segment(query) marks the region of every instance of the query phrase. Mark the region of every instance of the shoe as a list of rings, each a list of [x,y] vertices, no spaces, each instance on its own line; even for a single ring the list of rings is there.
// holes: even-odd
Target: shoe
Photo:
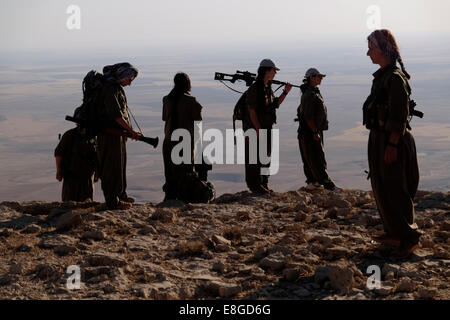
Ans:
[[[268,184],[263,185],[261,186],[266,189],[270,192],[274,192],[274,190],[269,187]]]
[[[131,208],[132,208],[132,204],[128,202],[122,201],[124,200],[119,200],[119,203],[115,206],[114,210],[127,210]]]
[[[396,255],[397,258],[403,259],[408,258],[418,247],[419,249],[419,242],[410,242],[406,243],[402,243],[398,252]]]
[[[321,186],[317,183],[308,183],[306,187],[304,188],[307,190],[312,191],[317,189]]]
[[[249,188],[252,193],[257,194],[270,194],[270,191],[265,188],[261,185],[257,186],[254,187],[250,188]]]
[[[131,197],[127,197],[119,199],[121,200],[121,201],[133,204],[135,201],[135,199]]]
[[[332,182],[328,182],[324,183],[324,188],[331,191],[341,191],[342,189],[338,187]]]
[[[375,237],[373,237],[373,240],[382,244],[385,245],[392,247],[400,247],[401,243],[401,240],[398,238],[392,236],[386,235],[388,234],[383,234],[383,235]]]

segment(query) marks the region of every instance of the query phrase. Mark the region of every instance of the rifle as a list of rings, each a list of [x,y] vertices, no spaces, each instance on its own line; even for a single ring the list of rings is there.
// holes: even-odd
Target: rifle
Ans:
[[[257,75],[248,71],[241,71],[237,70],[235,74],[228,74],[217,72],[215,72],[215,75],[214,80],[223,81],[228,81],[234,84],[237,80],[241,80],[246,82],[246,86],[250,86],[255,80]],[[288,83],[286,82],[275,80],[271,80],[271,84],[281,85],[280,86],[280,87],[284,86]],[[292,85],[292,87],[295,87],[300,88],[300,86],[298,85]]]
[[[415,101],[414,100],[410,100],[409,103],[409,112],[410,114],[409,119],[407,122],[407,127],[410,131],[411,129],[410,123],[414,115],[415,116],[423,119],[424,113],[418,110],[414,110],[417,105]]]
[[[103,127],[100,131],[102,131],[105,133],[112,135],[121,136],[130,138],[132,137],[131,133],[125,131],[120,129],[116,129]],[[159,137],[154,138],[142,136],[138,136],[138,140],[147,143],[151,145],[155,148],[157,147],[159,141]],[[64,120],[70,121],[76,123],[80,125],[84,125],[85,121],[81,119],[76,118],[67,115]]]

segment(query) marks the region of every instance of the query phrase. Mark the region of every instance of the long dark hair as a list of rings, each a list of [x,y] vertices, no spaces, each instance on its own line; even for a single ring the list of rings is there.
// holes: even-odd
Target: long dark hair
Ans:
[[[174,86],[168,96],[174,106],[175,106],[181,96],[185,93],[189,91],[190,87],[190,80],[189,76],[185,73],[184,72],[180,72],[175,75],[174,80]]]
[[[268,72],[273,68],[271,67],[260,66],[257,71],[257,76],[256,81],[260,81],[258,82],[263,83],[264,79],[265,76],[267,72]]]
[[[303,83],[300,87],[301,92],[304,93],[310,85],[311,83],[310,77],[308,77],[303,79]]]

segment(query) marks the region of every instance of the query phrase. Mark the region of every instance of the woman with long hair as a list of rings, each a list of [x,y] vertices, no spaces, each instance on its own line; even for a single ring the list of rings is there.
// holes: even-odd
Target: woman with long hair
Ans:
[[[263,142],[265,142],[267,147],[267,157],[271,157],[271,131],[273,126],[276,122],[276,110],[284,100],[292,86],[289,82],[279,97],[275,97],[271,87],[271,82],[279,69],[271,59],[263,59],[260,64],[255,82],[250,87],[247,91],[245,103],[247,109],[245,118],[243,121],[243,130],[247,132],[250,128],[256,132],[256,141],[251,141],[248,136],[245,139],[245,178],[247,186],[252,193],[261,194],[268,194],[273,191],[268,184],[269,174],[262,174],[262,168],[269,168],[271,163],[263,164],[260,160],[260,149]],[[262,141],[259,136],[259,129],[267,130],[267,141]],[[256,158],[256,163],[252,162],[252,158]]]
[[[397,248],[399,257],[408,257],[418,245],[420,236],[417,225],[414,221],[414,207],[413,200],[418,187],[419,175],[415,142],[408,125],[409,109],[409,96],[411,92],[408,82],[410,75],[406,70],[396,41],[392,33],[386,29],[373,31],[368,37],[368,55],[374,64],[378,64],[381,68],[373,74],[374,78],[370,95],[364,104],[363,111],[364,124],[370,131],[368,143],[368,156],[371,185],[384,228],[385,233],[375,238],[378,242]],[[396,67],[397,61],[401,68]]]
[[[202,107],[193,96],[190,95],[191,85],[189,76],[186,73],[180,72],[174,76],[174,86],[168,95],[163,98],[163,107],[162,120],[165,121],[165,136],[163,144],[163,157],[164,163],[165,183],[163,187],[165,194],[165,200],[177,199],[178,190],[177,189],[179,179],[185,172],[192,171],[194,160],[194,121],[202,121],[201,113]],[[171,153],[174,146],[180,142],[171,140],[172,133],[177,129],[185,129],[190,133],[191,139],[191,152],[190,163],[185,163],[178,165],[174,164],[171,158]]]

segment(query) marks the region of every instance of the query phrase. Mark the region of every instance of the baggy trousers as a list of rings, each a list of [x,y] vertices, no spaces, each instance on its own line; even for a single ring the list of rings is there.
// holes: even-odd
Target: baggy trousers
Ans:
[[[384,160],[384,156],[389,134],[388,132],[381,130],[371,130],[369,135],[368,146],[368,156],[372,189],[383,224],[385,232],[390,236],[398,237],[406,241],[417,241],[420,236],[417,225],[414,221],[414,207],[413,200],[418,188],[419,178],[419,173],[415,142],[411,133],[407,129],[404,135],[400,137],[397,147],[397,161],[387,165]]]
[[[126,164],[127,160],[126,147],[126,138],[124,137],[104,134],[98,134],[98,149],[99,171],[99,176],[101,180],[101,186],[104,194],[106,205],[112,208],[116,206],[121,198],[127,198],[126,189],[127,185],[126,178]]]

